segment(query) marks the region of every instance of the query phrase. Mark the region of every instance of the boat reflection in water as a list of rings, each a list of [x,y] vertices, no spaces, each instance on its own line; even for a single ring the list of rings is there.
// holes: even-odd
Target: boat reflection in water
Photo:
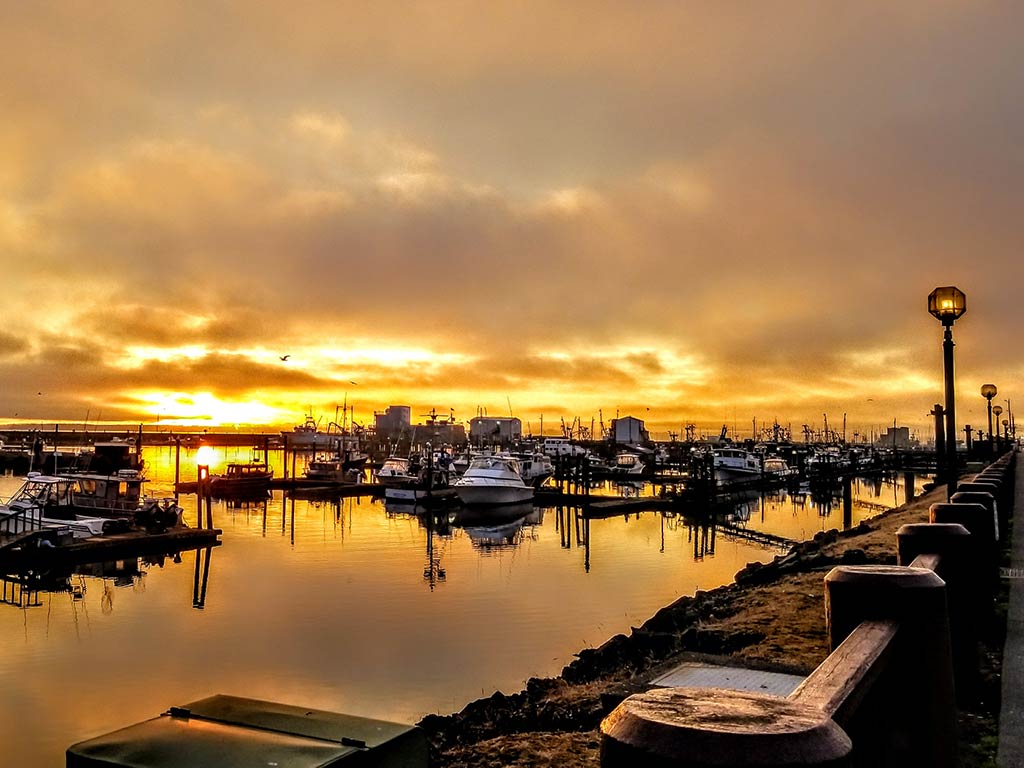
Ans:
[[[16,608],[25,610],[45,605],[43,596],[48,595],[50,601],[62,595],[68,596],[76,616],[78,609],[73,606],[81,604],[87,617],[89,596],[98,587],[100,591],[99,601],[101,613],[107,615],[113,613],[117,591],[127,589],[136,592],[146,592],[146,576],[152,568],[162,569],[169,564],[173,566],[182,564],[182,550],[111,561],[87,562],[46,571],[30,571],[0,575],[0,603]],[[205,607],[212,557],[214,547],[196,548],[192,607],[201,609]]]
[[[520,545],[524,537],[524,528],[543,524],[543,509],[534,507],[531,502],[517,504],[511,504],[488,510],[484,513],[472,508],[461,508],[454,513],[452,524],[463,529],[475,548],[484,553],[496,550],[513,548]]]

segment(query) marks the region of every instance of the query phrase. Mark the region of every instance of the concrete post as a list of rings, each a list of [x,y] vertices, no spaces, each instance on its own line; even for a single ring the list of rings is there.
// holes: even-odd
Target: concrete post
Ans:
[[[949,498],[950,503],[969,504],[981,504],[987,509],[993,518],[995,529],[995,539],[998,540],[1005,535],[1005,530],[1000,525],[1000,518],[995,498],[990,493],[973,491],[959,492],[959,491]]]
[[[850,766],[851,741],[842,729],[816,707],[765,694],[717,689],[672,688],[654,690],[628,697],[601,724],[601,768],[783,768],[800,766],[836,768]]]
[[[838,566],[825,579],[826,626],[832,651],[864,620],[898,620],[900,625],[895,648],[895,658],[850,722],[839,722],[853,740],[857,764],[918,765],[934,768],[955,768],[958,764],[953,674],[945,583],[930,569],[895,566]]]
[[[997,523],[991,510],[980,503],[935,503],[929,507],[929,518],[932,523],[957,523],[965,527],[973,537],[971,545],[976,551],[976,561],[978,565],[978,593],[975,599],[989,614],[992,609],[992,600],[999,583],[999,550],[997,538]]]
[[[976,478],[969,482],[958,485],[958,493],[989,493],[993,499],[993,507],[998,523],[997,532],[1000,537],[1005,537],[1008,531],[1009,519],[1008,511],[1012,506],[1012,501],[1003,495],[1000,481],[989,478],[982,479]]]
[[[958,523],[921,523],[904,525],[897,531],[898,565],[911,566],[919,556],[937,555],[939,560],[937,573],[946,584],[946,591],[956,695],[958,700],[963,703],[974,701],[978,690],[979,676],[979,620],[984,614],[980,609],[979,594],[985,594],[981,581],[982,575],[979,552],[966,528]]]

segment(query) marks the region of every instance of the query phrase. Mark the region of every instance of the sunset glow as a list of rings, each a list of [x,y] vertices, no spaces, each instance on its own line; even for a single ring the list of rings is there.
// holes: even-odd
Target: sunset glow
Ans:
[[[482,411],[520,416],[525,426],[636,415],[660,438],[693,422],[704,432],[774,420],[799,428],[844,419],[863,433],[897,422],[928,431],[930,410],[942,397],[941,329],[924,303],[935,286],[959,286],[971,308],[955,325],[959,422],[979,424],[986,407],[979,386],[993,380],[1011,401],[1024,367],[1017,331],[1024,262],[1015,179],[1021,178],[1020,29],[1024,10],[1014,5],[909,3],[822,8],[817,4],[766,5],[587,3],[393,5],[224,3],[217,13],[181,4],[12,5],[0,13],[8,97],[0,130],[0,252],[8,288],[0,337],[0,423],[83,422],[173,426],[289,428],[310,412],[331,417],[339,405],[353,406],[360,424],[393,403],[468,419]]]

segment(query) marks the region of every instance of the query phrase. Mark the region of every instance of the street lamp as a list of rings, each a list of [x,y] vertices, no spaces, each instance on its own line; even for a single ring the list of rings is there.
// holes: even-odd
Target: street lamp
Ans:
[[[1003,409],[1001,405],[997,404],[992,407],[992,412],[996,419],[996,427],[998,430],[998,422],[999,416],[1003,413]],[[995,439],[997,450],[1001,450],[1001,438],[999,433],[995,433]]]
[[[947,501],[956,490],[957,474],[956,449],[955,405],[952,324],[966,312],[966,295],[953,285],[935,288],[928,296],[928,311],[941,322],[944,328],[943,349],[945,389],[946,446],[947,456]]]
[[[1002,421],[1004,436],[1005,444],[1008,448],[1010,444],[1009,419],[1003,419]]]
[[[993,384],[984,384],[981,388],[981,395],[987,400],[988,414],[988,430],[989,434],[988,447],[990,456],[993,449],[993,442],[992,431],[993,427],[992,416],[992,400],[997,394],[997,387]]]

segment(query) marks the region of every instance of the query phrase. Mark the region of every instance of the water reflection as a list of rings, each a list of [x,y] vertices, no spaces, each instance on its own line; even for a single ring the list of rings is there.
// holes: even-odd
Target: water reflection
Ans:
[[[6,762],[32,768],[62,764],[68,744],[150,717],[171,703],[187,701],[218,691],[410,723],[430,712],[449,713],[497,689],[513,693],[530,677],[555,676],[574,655],[640,623],[680,596],[728,583],[750,561],[769,562],[775,553],[767,539],[742,538],[736,531],[761,532],[797,540],[837,525],[842,496],[812,499],[810,488],[801,502],[787,492],[757,500],[729,521],[653,511],[590,519],[578,507],[551,507],[502,520],[482,521],[459,515],[458,510],[408,511],[363,498],[301,498],[275,491],[272,498],[239,503],[216,500],[202,508],[183,497],[189,525],[210,512],[224,546],[168,556],[162,566],[129,558],[119,571],[96,571],[96,575],[64,573],[50,593],[39,580],[7,577],[0,607],[0,672],[5,682],[4,700],[23,715],[0,723]],[[870,504],[888,508],[905,495],[905,479],[855,482],[851,490],[852,525],[876,513]],[[158,448],[146,453],[153,493],[174,483],[174,449]],[[180,647],[205,650],[188,654],[125,653],[125,648],[165,648],[169,637]],[[182,476],[190,478],[183,449]]]
[[[106,615],[113,613],[117,591],[128,588],[135,593],[146,592],[147,576],[152,568],[163,569],[168,563],[176,565],[182,564],[181,550],[165,554],[151,555],[107,561],[81,563],[58,570],[0,574],[0,603],[21,609],[44,606],[43,596],[52,599],[56,595],[68,595],[73,604],[85,603],[88,593],[98,591],[101,614]],[[192,606],[198,608],[204,607],[210,574],[210,567],[214,547],[208,547],[196,553]]]

